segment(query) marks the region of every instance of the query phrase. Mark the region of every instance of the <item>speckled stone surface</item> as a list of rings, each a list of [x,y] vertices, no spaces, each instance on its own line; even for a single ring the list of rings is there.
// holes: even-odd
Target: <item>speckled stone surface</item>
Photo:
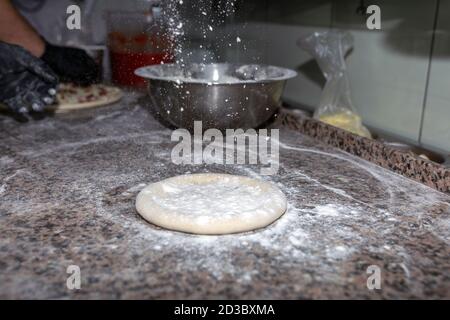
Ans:
[[[288,129],[281,129],[279,169],[275,176],[260,176],[260,165],[175,165],[170,160],[171,147],[170,130],[163,128],[129,95],[120,104],[20,125],[0,115],[0,298],[112,298],[169,298],[192,299],[233,298],[244,299],[353,298],[450,298],[450,197],[442,193]],[[289,207],[285,215],[267,228],[247,233],[222,236],[199,236],[163,230],[148,223],[137,214],[134,205],[136,195],[146,184],[176,175],[195,172],[225,172],[250,176],[276,183],[287,196]],[[81,290],[69,290],[66,286],[68,265],[79,265],[81,272]],[[370,264],[381,269],[381,290],[369,290],[366,284]]]
[[[443,166],[432,161],[427,160],[411,153],[402,152],[384,144],[382,142],[355,135],[346,131],[323,123],[314,119],[302,116],[284,109],[280,114],[279,120],[282,124],[302,133],[317,139],[334,147],[338,148],[369,161],[406,177],[422,183],[437,190],[450,194],[450,169]]]

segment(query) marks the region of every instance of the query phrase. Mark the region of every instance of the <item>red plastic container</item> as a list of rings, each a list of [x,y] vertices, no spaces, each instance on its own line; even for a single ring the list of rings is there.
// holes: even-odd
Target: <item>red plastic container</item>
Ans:
[[[145,87],[145,80],[134,75],[134,71],[138,68],[148,65],[164,63],[171,63],[173,59],[170,42],[164,35],[158,23],[158,19],[155,19],[151,13],[133,12],[110,12],[107,17],[108,23],[108,45],[110,54],[112,82],[118,85],[139,88]]]

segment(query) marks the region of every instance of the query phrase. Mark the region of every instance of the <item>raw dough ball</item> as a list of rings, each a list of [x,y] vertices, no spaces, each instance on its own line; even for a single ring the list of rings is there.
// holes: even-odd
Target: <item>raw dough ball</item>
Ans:
[[[225,174],[193,174],[173,177],[150,185],[145,188],[138,194],[136,202],[136,209],[147,221],[165,228],[180,231],[199,234],[224,234],[248,231],[264,227],[278,219],[286,210],[287,202],[283,193],[276,187],[269,183],[245,177]]]

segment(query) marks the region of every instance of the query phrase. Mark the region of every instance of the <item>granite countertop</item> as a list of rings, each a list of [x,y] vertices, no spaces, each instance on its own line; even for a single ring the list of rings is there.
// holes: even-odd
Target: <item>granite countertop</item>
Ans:
[[[22,124],[0,115],[0,298],[209,298],[270,299],[327,298],[450,298],[450,196],[286,128],[280,130],[280,166],[277,176],[260,176],[259,165],[175,165],[170,161],[171,131],[158,124],[133,96],[129,95],[119,104]],[[148,223],[137,214],[134,205],[136,195],[146,184],[176,175],[196,172],[223,172],[250,176],[271,181],[279,186],[288,198],[289,208],[285,215],[267,228],[248,233],[220,236],[199,236],[164,230]],[[69,265],[78,265],[81,273],[81,290],[69,290],[66,285]],[[381,290],[368,290],[366,283],[368,266],[377,266],[381,272]]]

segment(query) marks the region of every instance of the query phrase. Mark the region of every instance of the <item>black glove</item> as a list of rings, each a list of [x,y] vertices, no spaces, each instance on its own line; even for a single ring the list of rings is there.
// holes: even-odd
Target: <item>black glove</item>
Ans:
[[[41,60],[19,46],[10,44],[0,41],[0,102],[6,105],[12,112],[23,114],[30,112],[40,112],[44,110],[46,105],[52,104],[55,98],[58,79],[54,72]]]
[[[68,47],[56,46],[46,43],[45,51],[41,59],[48,64],[60,78],[61,82],[71,82],[77,85],[86,86],[99,81],[100,75],[99,67],[95,62],[84,50]]]

